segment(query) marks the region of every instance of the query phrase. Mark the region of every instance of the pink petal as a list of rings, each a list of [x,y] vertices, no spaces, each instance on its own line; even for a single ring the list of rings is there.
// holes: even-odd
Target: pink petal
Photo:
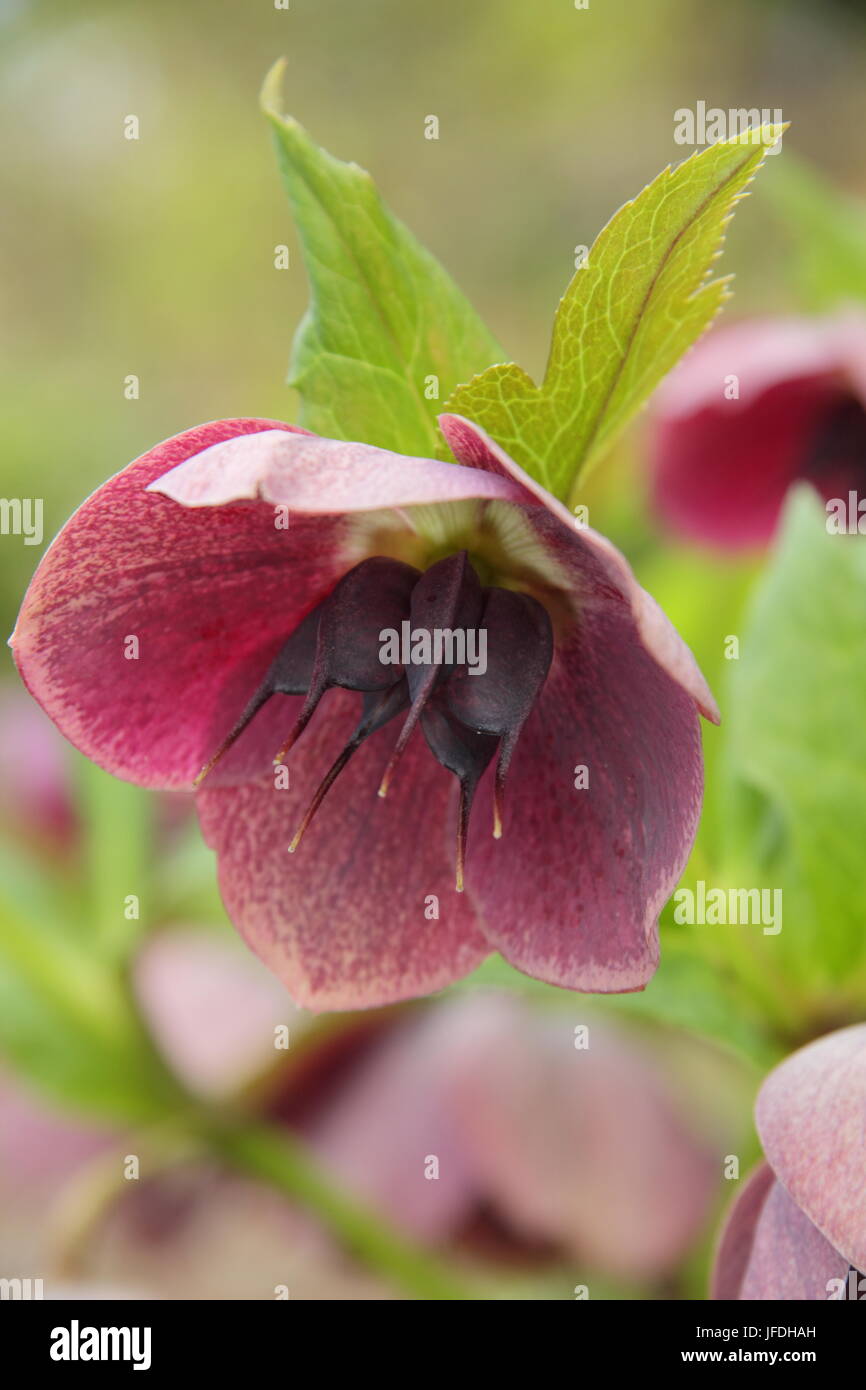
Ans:
[[[512,997],[468,994],[438,1002],[422,1013],[399,1017],[329,1102],[307,1136],[335,1176],[419,1239],[457,1237],[475,1212],[493,1204],[501,1222],[517,1236],[551,1243],[632,1278],[659,1272],[675,1261],[698,1232],[714,1182],[709,1155],[685,1132],[659,1076],[624,1042],[593,1026],[590,1053],[576,1053],[570,1022],[554,1023]],[[438,1160],[437,1176],[431,1179],[426,1166],[432,1156]]]
[[[424,1241],[438,1240],[458,1232],[482,1197],[470,1166],[453,1103],[453,1082],[466,1061],[466,1013],[475,1014],[475,998],[439,1002],[427,1011],[401,1019],[382,1037],[314,1124],[308,1138],[320,1158],[345,1186],[378,1208],[405,1231]],[[433,1177],[429,1163],[432,1157],[438,1163]]]
[[[571,988],[596,992],[643,989],[658,963],[658,915],[684,869],[698,824],[703,784],[700,733],[693,701],[648,655],[624,606],[586,608],[582,623],[555,656],[547,681],[518,741],[506,787],[503,838],[492,839],[491,778],[485,780],[473,812],[466,872],[467,888],[480,910],[485,936],[512,964],[536,977]],[[575,787],[576,771],[587,767],[589,787]]]
[[[189,507],[216,506],[239,500],[265,500],[311,516],[477,498],[520,499],[518,488],[494,477],[481,478],[446,462],[401,455],[361,443],[346,443],[301,433],[289,436],[282,427],[254,435],[227,439],[186,460],[149,487]]]
[[[567,987],[597,992],[618,992],[644,988],[658,962],[657,916],[683,871],[696,831],[703,791],[701,743],[695,706],[717,720],[717,708],[692,656],[660,610],[636,582],[623,557],[597,533],[574,527],[567,511],[518,468],[480,429],[459,417],[442,416],[440,422],[453,452],[464,463],[512,477],[520,483],[536,532],[569,576],[578,622],[559,642],[545,687],[522,732],[508,778],[504,839],[494,842],[484,831],[491,822],[489,775],[474,810],[467,865],[467,887],[479,906],[484,933],[511,963],[534,976]],[[580,765],[589,768],[589,788],[575,788],[575,772]]]
[[[756,1122],[767,1159],[796,1204],[850,1265],[866,1273],[866,1025],[855,1025],[819,1039],[789,1057],[771,1073],[760,1090],[756,1108]]]
[[[194,512],[146,491],[147,485],[179,461],[228,436],[276,428],[270,420],[226,420],[202,426],[158,445],[100,488],[78,510],[47,551],[28,590],[11,644],[24,682],[61,730],[80,750],[114,774],[150,786],[188,786],[294,624],[338,578],[338,523],[300,519],[289,532],[275,530],[272,509],[244,504],[209,512]],[[125,638],[138,637],[139,659],[125,659]],[[286,584],[286,567],[291,566],[292,583]]]
[[[830,320],[780,319],[737,324],[716,330],[700,342],[662,385],[656,399],[651,466],[655,504],[661,516],[686,538],[721,547],[743,547],[764,544],[773,533],[785,493],[805,465],[808,451],[828,413],[853,394],[866,403],[866,318],[853,314]],[[738,377],[739,398],[727,399],[724,390],[729,377]]]
[[[444,435],[459,463],[510,479],[521,487],[522,499],[542,539],[560,559],[568,561],[579,602],[586,605],[616,605],[623,600],[628,607],[631,619],[644,646],[660,667],[692,697],[703,715],[718,724],[719,710],[693,655],[652,597],[638,584],[624,556],[604,537],[589,527],[578,527],[568,510],[514,462],[481,428],[460,416],[443,415],[438,418]]]
[[[49,1100],[26,1088],[6,1071],[0,1071],[0,1267],[0,1277],[45,1277],[45,1295],[49,1297],[53,1281],[49,1277],[56,1250],[56,1212],[68,1186],[81,1179],[89,1166],[117,1142],[117,1135],[106,1127],[98,1128],[92,1122],[53,1106]]]
[[[199,427],[155,447],[98,490],[67,523],[41,563],[26,596],[12,645],[24,681],[65,735],[82,751],[114,774],[148,786],[187,787],[224,736],[289,633],[357,558],[348,551],[348,512],[434,500],[515,495],[512,485],[443,463],[402,457],[384,451],[320,440],[294,427],[264,420],[228,420]],[[283,716],[275,699],[212,775],[213,783],[242,781],[263,772],[276,749],[272,732]],[[275,527],[276,503],[291,506],[289,529]],[[139,640],[139,659],[124,659],[125,639],[132,634]]]
[[[197,799],[205,838],[218,854],[220,886],[229,915],[252,947],[281,980],[297,1003],[315,1010],[369,1007],[436,990],[471,971],[490,950],[476,931],[469,901],[454,890],[455,780],[435,762],[420,739],[409,745],[386,800],[377,799],[376,790],[399,730],[397,720],[362,746],[341,775],[293,856],[286,847],[316,787],[349,736],[358,718],[359,696],[334,689],[288,758],[291,788],[277,790],[271,777],[239,788],[203,788]],[[290,727],[301,701],[286,700],[286,730]],[[438,899],[439,920],[424,918],[432,899]]]
[[[768,1193],[775,1183],[774,1175],[768,1164],[762,1162],[749,1176],[738,1192],[727,1214],[717,1248],[711,1279],[711,1299],[725,1301],[739,1299],[743,1277],[748,1266],[758,1220]]]
[[[768,1300],[827,1300],[834,1291],[832,1281],[847,1278],[848,1264],[803,1213],[779,1182],[772,1182],[757,1219],[748,1262],[744,1271],[738,1297],[745,1301]]]
[[[50,839],[59,848],[71,846],[76,828],[76,815],[72,792],[69,748],[50,721],[22,688],[17,687],[4,690],[0,696],[0,811],[3,821],[19,833],[23,832]]]
[[[590,1027],[590,1046],[576,1050],[572,1022],[564,1017],[539,1017],[510,998],[476,999],[460,1035],[464,1061],[456,1077],[461,1118],[479,1184],[510,1224],[532,1237],[546,1237],[592,1265],[636,1279],[665,1271],[680,1258],[705,1221],[714,1184],[714,1163],[684,1127],[660,1077],[632,1045],[594,1022]]]
[[[276,978],[247,952],[234,934],[224,936],[210,929],[190,927],[161,930],[147,939],[135,962],[135,987],[154,1037],[175,1073],[196,1093],[210,1098],[230,1095],[274,1062],[275,1027],[286,1024],[292,1034],[298,1015]]]

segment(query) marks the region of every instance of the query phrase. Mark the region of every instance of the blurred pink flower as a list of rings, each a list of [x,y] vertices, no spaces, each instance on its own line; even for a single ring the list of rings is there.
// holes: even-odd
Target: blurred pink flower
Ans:
[[[21,687],[0,689],[0,822],[6,835],[13,841],[23,840],[47,855],[72,856],[80,849],[81,815],[77,802],[72,753],[68,744],[48,717]],[[158,848],[167,847],[190,818],[189,798],[175,792],[158,793],[155,828]]]
[[[578,1049],[568,1017],[540,1014],[514,996],[480,994],[447,1000],[398,1020],[370,1048],[345,1085],[307,1125],[307,1137],[333,1173],[417,1237],[440,1242],[481,1235],[491,1220],[515,1250],[545,1250],[548,1260],[576,1260],[592,1269],[631,1279],[662,1276],[678,1262],[707,1218],[719,1163],[686,1126],[659,1067],[625,1034],[595,1022],[589,1026],[589,1047]]]
[[[221,890],[230,915],[248,942],[304,1006],[319,1010],[368,1007],[434,991],[471,971],[493,949],[533,976],[575,989],[612,993],[643,988],[658,964],[658,915],[688,857],[701,807],[702,766],[698,711],[717,720],[717,709],[690,652],[614,548],[572,516],[468,421],[446,416],[440,421],[457,465],[322,439],[271,420],[227,420],[193,429],[154,448],[99,489],[64,527],[41,563],[26,596],[12,644],[25,683],[69,739],[113,774],[150,787],[191,788],[206,777],[196,799],[205,836],[218,853]],[[405,624],[424,630],[482,629],[489,634],[486,672],[382,661],[382,632]],[[497,773],[483,781],[487,835],[466,841],[475,788],[494,758]],[[274,762],[301,734],[286,782],[275,779]],[[321,817],[308,822],[338,773],[339,791]],[[575,764],[590,768],[590,787],[574,792]],[[328,717],[311,718],[328,691]],[[468,552],[490,584],[482,588]]]
[[[0,690],[0,817],[8,834],[44,842],[49,849],[67,849],[73,841],[77,824],[70,783],[70,749],[48,717],[20,688]]]
[[[645,1049],[605,1026],[590,1024],[588,1048],[577,1049],[571,1021],[538,1013],[514,996],[472,995],[335,1023],[311,1020],[294,1010],[271,975],[230,940],[191,928],[164,933],[149,945],[137,971],[137,989],[162,1049],[190,1087],[213,1102],[242,1094],[247,1108],[300,1134],[333,1178],[418,1242],[450,1249],[491,1272],[510,1265],[559,1270],[569,1266],[635,1280],[661,1278],[674,1267],[705,1224],[719,1163],[684,1123],[678,1100]],[[290,1284],[293,1298],[384,1297],[390,1290],[343,1255],[313,1219],[274,1192],[195,1154],[132,1183],[117,1183],[88,1239],[81,1276],[111,1283],[118,1279],[164,1297],[272,1297],[275,1284]],[[44,1210],[50,1189],[67,1212],[91,1160],[135,1149],[131,1136],[60,1121],[37,1103],[5,1096],[0,1104],[0,1135],[14,1112],[15,1147],[1,1150],[0,1207],[26,1209],[35,1249],[51,1224]],[[275,1050],[275,1028],[289,1027],[290,1052]]]
[[[290,1038],[303,1027],[302,1017],[276,979],[254,957],[238,949],[233,938],[226,939],[207,929],[173,927],[147,937],[136,961],[135,984],[141,1006],[161,1053],[184,1085],[196,1095],[216,1101],[234,1095],[274,1059],[275,1029],[287,1026]]]
[[[851,1297],[866,1297],[866,1279],[856,1292],[866,1264],[866,1025],[857,1025],[820,1038],[789,1057],[768,1076],[757,1098],[756,1123],[767,1160],[752,1174],[731,1209],[721,1237],[713,1279],[713,1296],[718,1299],[824,1300]]]
[[[671,374],[655,397],[650,440],[651,485],[654,504],[662,520],[687,539],[726,550],[764,545],[772,537],[788,488],[800,481],[810,482],[824,500],[841,499],[848,507],[849,491],[866,500],[866,317],[854,312],[830,319],[771,319],[739,322],[705,336]]]

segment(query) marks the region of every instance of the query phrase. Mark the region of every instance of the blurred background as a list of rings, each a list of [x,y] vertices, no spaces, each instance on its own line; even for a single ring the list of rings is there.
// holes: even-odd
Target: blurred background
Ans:
[[[0,921],[0,1277],[43,1277],[50,1286],[177,1298],[274,1298],[404,1297],[428,1277],[427,1258],[482,1281],[490,1297],[569,1298],[584,1284],[594,1297],[702,1297],[715,1229],[730,1192],[724,1163],[735,1154],[744,1172],[757,1151],[749,1110],[759,1077],[788,1046],[853,1013],[851,1000],[804,1003],[801,1017],[761,1009],[763,962],[719,964],[734,981],[729,997],[701,987],[673,946],[654,1001],[584,1001],[491,972],[440,1000],[358,1018],[303,1018],[228,927],[187,799],[151,797],[83,765],[23,693],[6,652],[0,690]],[[266,70],[286,55],[285,105],[329,151],[368,167],[388,204],[442,260],[505,346],[536,377],[543,369],[553,310],[574,269],[574,250],[662,168],[690,153],[674,142],[675,111],[697,105],[776,109],[793,125],[729,234],[724,269],[736,273],[736,316],[809,309],[789,166],[814,170],[841,195],[866,196],[863,120],[866,7],[857,0],[593,0],[581,11],[568,0],[366,1],[185,0],[0,2],[2,229],[0,416],[3,422],[1,496],[44,498],[44,545],[89,491],[157,440],[204,420],[238,414],[292,419],[296,406],[284,379],[292,335],[307,302],[303,270],[257,94]],[[756,582],[762,559],[704,556],[663,534],[647,515],[641,423],[589,488],[593,523],[619,543],[716,678],[723,664],[713,604],[739,602]],[[179,1119],[174,1077],[204,1106],[236,1105],[305,1142],[288,1192],[246,1173]],[[418,1268],[401,1283],[362,1214],[354,1224],[303,1177],[306,1162],[408,1239]],[[8,633],[42,548],[1,536],[2,620]],[[573,1078],[574,1028],[587,1024],[603,1039],[591,1085]],[[130,881],[142,899],[141,920],[116,921]],[[422,1160],[448,1151],[450,1178],[425,1179]],[[736,991],[745,973],[755,984],[754,1023]],[[533,1057],[552,1104],[542,1106],[525,1068]],[[127,1156],[147,1156],[142,1177],[123,1173]],[[290,245],[290,269],[274,269],[275,245]],[[424,140],[427,115],[439,116],[440,140]],[[128,115],[139,117],[140,139],[123,138]],[[287,1052],[274,1049],[274,1029],[288,1027]],[[139,399],[123,394],[129,374],[140,378]]]

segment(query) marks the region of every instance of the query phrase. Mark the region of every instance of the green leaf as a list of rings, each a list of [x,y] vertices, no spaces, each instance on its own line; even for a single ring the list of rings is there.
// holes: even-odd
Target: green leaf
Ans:
[[[14,857],[3,852],[0,863],[0,1053],[14,1069],[67,1105],[122,1122],[148,1121],[185,1102],[138,1021],[121,975],[93,951],[86,930],[70,930],[70,899],[67,891],[55,888],[40,869],[17,851]]]
[[[343,163],[318,147],[296,121],[279,113],[282,62],[270,71],[262,92],[262,106],[274,129],[279,162],[298,230],[311,289],[311,304],[295,339],[289,381],[301,395],[300,422],[312,431],[333,438],[357,440],[405,453],[427,456],[445,451],[436,422],[444,395],[491,363],[502,359],[503,353],[450,277],[385,206],[369,174],[353,163]],[[428,400],[430,377],[437,378],[438,395]]]
[[[557,310],[546,374],[541,388],[516,363],[492,367],[454,393],[445,407],[483,426],[530,474],[565,501],[582,472],[607,451],[623,427],[681,355],[706,329],[728,296],[728,278],[709,279],[734,207],[784,126],[764,126],[696,153],[675,169],[668,168],[617,213],[596,239],[585,264],[577,270]]]
[[[767,951],[814,999],[821,989],[835,983],[866,1004],[866,937],[863,930],[863,859],[866,840],[866,547],[861,536],[828,534],[824,508],[810,487],[801,488],[789,501],[780,540],[746,623],[726,702],[728,736],[725,749],[728,798],[726,811],[728,874],[744,887],[783,888],[783,930],[768,940]]]
[[[866,301],[866,203],[843,195],[803,161],[794,161],[788,153],[767,182],[767,188],[782,217],[786,237],[792,248],[796,283],[805,307],[819,313],[853,300]]]

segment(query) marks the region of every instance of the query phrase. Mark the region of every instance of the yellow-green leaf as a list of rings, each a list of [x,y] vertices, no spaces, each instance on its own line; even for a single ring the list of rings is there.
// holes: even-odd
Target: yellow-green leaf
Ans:
[[[601,456],[665,374],[711,322],[727,295],[728,278],[710,278],[734,207],[784,126],[761,126],[695,154],[674,169],[667,168],[632,201],[624,205],[602,231],[568,287],[556,314],[547,371],[540,387],[516,364],[493,366],[454,393],[445,408],[477,422],[531,474],[564,500],[583,471]]]

